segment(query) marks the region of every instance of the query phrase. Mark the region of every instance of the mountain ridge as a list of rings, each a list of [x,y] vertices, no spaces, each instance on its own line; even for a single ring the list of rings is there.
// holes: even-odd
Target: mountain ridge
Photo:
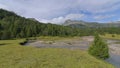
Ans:
[[[78,28],[79,26],[79,28],[84,27],[96,27],[94,28],[101,27],[120,27],[120,21],[114,22],[104,23],[92,22],[88,22],[80,20],[81,21],[75,20],[69,20],[71,19],[67,20],[61,25],[67,26],[76,27]]]

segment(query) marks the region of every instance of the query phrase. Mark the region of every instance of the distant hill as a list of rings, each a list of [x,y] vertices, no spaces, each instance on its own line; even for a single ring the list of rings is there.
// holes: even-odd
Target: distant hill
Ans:
[[[120,27],[120,21],[107,23],[103,23],[93,22],[87,22],[83,21],[71,20],[66,20],[63,24],[64,26],[68,26],[80,28],[84,28],[89,27],[95,28],[102,27],[100,28],[105,27]]]

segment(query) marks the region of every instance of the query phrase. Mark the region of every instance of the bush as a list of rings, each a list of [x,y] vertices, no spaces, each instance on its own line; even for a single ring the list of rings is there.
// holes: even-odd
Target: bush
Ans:
[[[113,35],[112,33],[112,37],[115,37],[114,33]]]
[[[20,42],[20,45],[25,45],[28,41],[28,39],[24,40],[26,41]]]
[[[106,43],[101,39],[97,33],[95,34],[95,38],[93,42],[92,47],[91,45],[88,51],[90,52],[88,53],[96,57],[101,59],[105,59],[109,58],[109,49],[107,45],[107,43]]]

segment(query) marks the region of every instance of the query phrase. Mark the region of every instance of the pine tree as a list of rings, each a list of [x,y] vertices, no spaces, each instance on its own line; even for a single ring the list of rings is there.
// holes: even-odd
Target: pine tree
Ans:
[[[92,45],[93,46],[90,46],[89,50],[89,54],[90,54],[96,57],[101,59],[105,59],[109,58],[109,50],[107,44],[108,43],[106,43],[101,39],[97,33],[96,32],[94,41]]]

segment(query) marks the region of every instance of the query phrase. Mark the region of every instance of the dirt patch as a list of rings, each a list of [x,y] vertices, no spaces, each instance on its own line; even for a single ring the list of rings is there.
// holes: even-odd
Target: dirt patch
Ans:
[[[94,38],[93,36],[86,36],[82,37],[82,41],[83,40],[91,42],[95,39]]]
[[[91,43],[92,42],[86,42],[83,40],[74,40],[70,39],[72,40],[65,40],[67,41],[62,40],[58,41],[37,41],[33,43],[29,43],[25,45],[33,46],[41,48],[63,48],[76,49],[80,49],[87,50],[89,46]]]
[[[40,40],[42,41],[37,41],[32,43],[28,43],[25,45],[33,46],[41,48],[65,48],[74,49],[78,49],[87,50],[89,46],[90,45],[91,45],[92,40],[93,42],[93,37],[91,36],[87,37],[83,37],[80,39],[75,39],[63,40],[59,40],[55,41],[57,40],[51,41],[44,41]]]

